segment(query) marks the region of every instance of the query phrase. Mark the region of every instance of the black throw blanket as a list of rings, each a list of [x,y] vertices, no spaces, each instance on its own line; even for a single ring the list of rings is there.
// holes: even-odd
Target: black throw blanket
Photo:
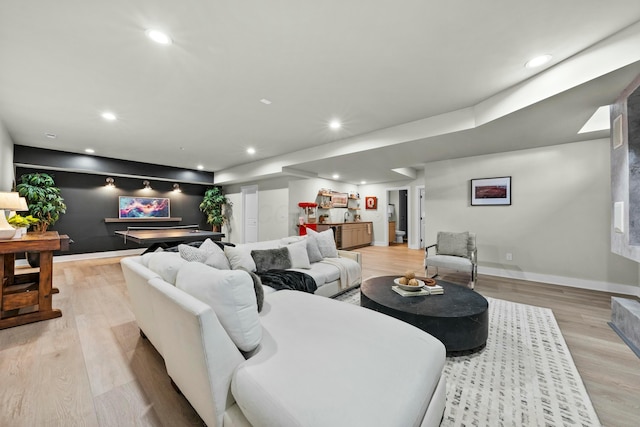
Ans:
[[[314,293],[317,288],[315,281],[312,277],[302,272],[277,269],[273,269],[265,272],[258,272],[256,273],[260,278],[263,285],[267,285],[277,290],[289,289],[290,290],[296,290],[310,293]]]

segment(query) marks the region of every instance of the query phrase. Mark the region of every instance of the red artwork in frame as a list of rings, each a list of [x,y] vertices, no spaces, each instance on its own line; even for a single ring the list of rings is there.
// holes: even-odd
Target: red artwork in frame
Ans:
[[[377,197],[373,196],[366,196],[365,199],[365,206],[367,210],[376,210],[377,208]]]

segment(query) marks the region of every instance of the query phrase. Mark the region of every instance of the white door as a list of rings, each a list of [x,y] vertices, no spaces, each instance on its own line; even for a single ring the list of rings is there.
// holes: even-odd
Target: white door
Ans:
[[[241,187],[243,211],[243,243],[253,243],[258,241],[258,186],[251,186]]]

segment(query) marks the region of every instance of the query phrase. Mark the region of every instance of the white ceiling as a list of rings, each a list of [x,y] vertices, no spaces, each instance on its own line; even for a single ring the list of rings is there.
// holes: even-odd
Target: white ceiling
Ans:
[[[214,173],[216,183],[244,182],[285,174],[329,176],[336,172],[348,183],[393,181],[406,178],[390,169],[416,167],[431,161],[606,137],[608,132],[576,133],[600,105],[610,104],[640,71],[640,2],[636,0],[437,1],[335,0],[314,1],[118,0],[91,2],[80,0],[3,0],[0,4],[0,116],[15,144],[77,152],[92,147],[101,156],[189,168],[201,164]],[[169,32],[175,43],[166,47],[152,43],[143,32],[150,27]],[[553,61],[540,69],[523,68],[528,59],[542,53],[553,54]],[[108,123],[99,116],[105,109],[115,112],[119,119]],[[331,131],[326,124],[335,117],[343,122],[343,129]],[[252,157],[244,152],[249,146],[258,150]],[[272,101],[271,106],[259,102],[262,97]]]

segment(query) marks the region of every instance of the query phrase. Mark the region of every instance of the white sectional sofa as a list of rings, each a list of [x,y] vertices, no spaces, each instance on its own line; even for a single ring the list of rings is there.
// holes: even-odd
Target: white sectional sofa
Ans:
[[[279,291],[265,290],[262,310],[258,314],[258,297],[247,271],[218,269],[199,262],[176,262],[176,254],[159,253],[121,259],[121,263],[138,325],[164,359],[169,376],[209,427],[286,426],[436,426],[440,424],[445,402],[445,381],[442,375],[445,359],[445,347],[430,335],[404,322],[364,308],[303,292],[286,290]]]
[[[264,251],[286,247],[291,250],[292,257],[293,265],[289,270],[298,271],[310,275],[316,283],[317,287],[315,294],[325,296],[333,296],[352,288],[356,287],[361,284],[361,254],[357,252],[340,250],[336,250],[331,229],[326,231],[305,237],[301,236],[294,236],[272,240],[253,243],[239,244],[234,247],[226,246],[224,250],[232,269],[243,268],[250,271],[256,271],[256,266],[250,252],[256,250]],[[312,236],[319,244],[317,248],[311,247],[308,241]],[[304,251],[309,261],[304,260]]]

